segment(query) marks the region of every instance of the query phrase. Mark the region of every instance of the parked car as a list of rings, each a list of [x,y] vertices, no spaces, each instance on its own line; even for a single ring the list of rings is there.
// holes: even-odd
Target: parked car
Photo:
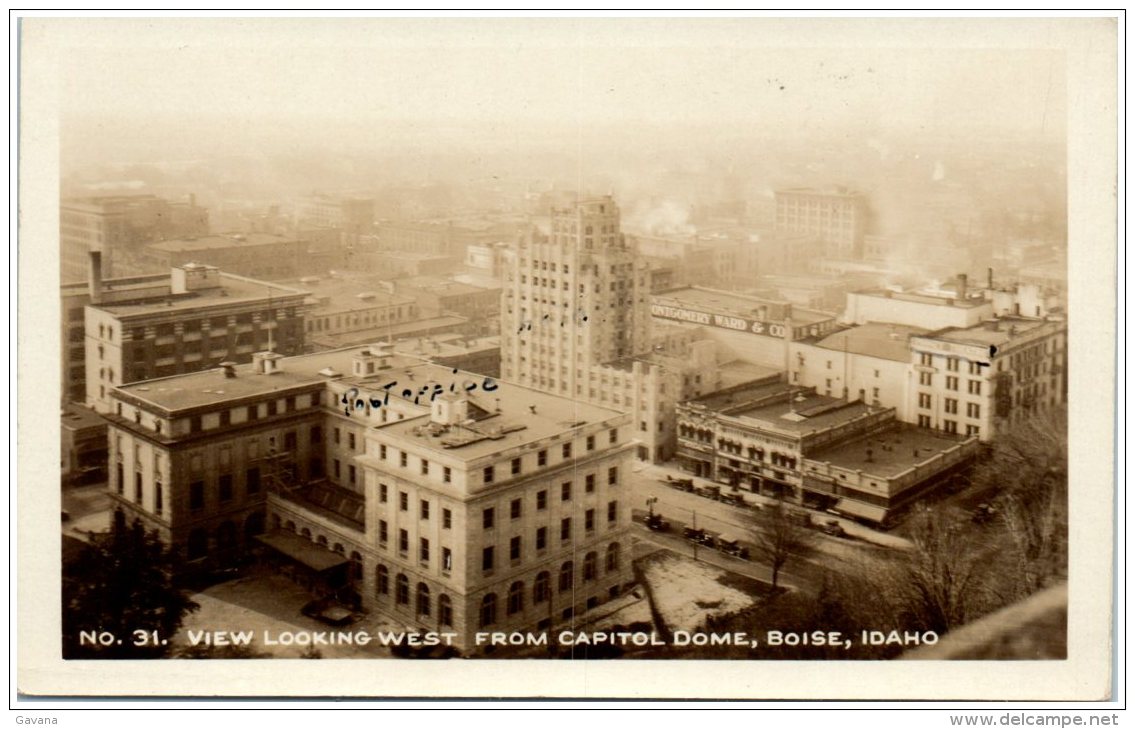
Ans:
[[[689,540],[699,542],[705,537],[705,530],[689,527],[685,527],[683,531],[683,537]]]
[[[822,523],[819,528],[823,533],[831,536],[842,537],[847,536],[846,532],[840,523],[836,520],[832,519]]]
[[[694,491],[694,483],[692,479],[685,478],[681,479],[675,479],[668,475],[662,483],[673,488],[683,491],[690,492]]]
[[[723,533],[717,537],[717,542],[716,546],[718,550],[731,556],[740,557],[743,549],[740,544],[738,539],[731,534],[727,534]]]
[[[723,493],[719,495],[718,500],[723,503],[736,506],[743,506],[745,502],[743,497],[739,494],[729,493]]]
[[[648,514],[643,517],[644,524],[652,531],[668,531],[670,527],[670,523],[659,514]]]

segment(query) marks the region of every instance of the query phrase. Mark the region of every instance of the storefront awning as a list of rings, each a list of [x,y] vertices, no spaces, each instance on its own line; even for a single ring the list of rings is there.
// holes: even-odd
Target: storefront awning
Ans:
[[[847,515],[866,519],[878,523],[882,523],[887,514],[887,509],[884,507],[872,505],[844,498],[838,501],[833,509]]]
[[[275,531],[270,533],[262,535],[256,537],[259,541],[292,559],[318,572],[322,572],[347,563],[347,559],[342,555],[317,546],[306,539],[285,531]]]

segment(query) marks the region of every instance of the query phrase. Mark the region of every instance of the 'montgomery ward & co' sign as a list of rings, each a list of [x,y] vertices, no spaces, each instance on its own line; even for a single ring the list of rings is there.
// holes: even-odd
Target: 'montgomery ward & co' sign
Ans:
[[[731,316],[716,314],[689,309],[673,307],[660,304],[651,304],[651,311],[653,317],[675,320],[739,331],[745,331],[772,337],[785,337],[785,325]]]

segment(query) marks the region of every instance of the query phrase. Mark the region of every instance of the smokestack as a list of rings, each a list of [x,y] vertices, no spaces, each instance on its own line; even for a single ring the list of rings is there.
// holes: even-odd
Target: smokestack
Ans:
[[[987,287],[992,290],[993,287],[993,268],[988,266],[987,273]]]
[[[101,264],[101,251],[97,250],[90,250],[89,255],[88,278],[90,299],[93,304],[97,304],[101,303],[101,295],[103,290]]]
[[[958,274],[957,294],[958,300],[964,301],[967,294],[968,277],[966,273]]]

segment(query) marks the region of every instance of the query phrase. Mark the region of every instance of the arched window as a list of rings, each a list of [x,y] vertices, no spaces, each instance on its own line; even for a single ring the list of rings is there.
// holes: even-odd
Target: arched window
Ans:
[[[485,595],[482,601],[480,615],[480,627],[485,627],[495,624],[496,620],[496,615],[497,599],[495,593],[490,593]]]
[[[619,567],[620,547],[619,543],[615,542],[608,546],[606,554],[606,570],[609,572],[617,570]]]
[[[350,576],[352,581],[357,582],[361,581],[363,577],[363,562],[361,554],[356,551],[353,551],[350,556]]]
[[[344,546],[340,543],[335,543],[333,547],[333,551],[338,554],[344,554],[345,550]]]
[[[508,615],[512,615],[523,611],[524,607],[524,586],[523,582],[517,581],[510,586],[508,597],[507,610]]]
[[[589,552],[585,557],[583,565],[583,578],[584,582],[593,580],[596,578],[597,566],[597,552]]]
[[[428,616],[431,614],[430,601],[430,591],[428,587],[425,583],[419,583],[417,587],[417,613],[422,616]]]
[[[296,525],[294,521],[290,520],[286,522],[285,527],[287,530],[294,533],[296,530]]]
[[[560,570],[558,583],[560,593],[569,591],[573,588],[574,576],[574,564],[570,561],[563,563]]]
[[[409,585],[408,578],[403,574],[398,574],[396,581],[396,602],[401,605],[409,605]]]
[[[280,515],[273,515],[273,525],[274,529],[279,530],[282,526],[282,521]]]
[[[202,529],[195,529],[189,534],[187,546],[187,555],[189,560],[194,560],[206,556],[208,549],[208,537],[206,532]]]
[[[533,603],[541,603],[548,599],[550,595],[550,574],[546,571],[538,574],[535,580],[533,588]]]
[[[443,626],[452,627],[453,623],[452,605],[450,599],[447,595],[441,594],[438,599],[439,624]]]
[[[325,535],[320,535],[316,540],[317,545],[326,548],[328,544],[328,541]]]
[[[375,570],[376,586],[376,595],[387,595],[389,592],[389,574],[386,566],[380,564],[377,565]]]
[[[311,530],[306,527],[301,530],[301,536],[309,540],[311,539]]]
[[[216,533],[217,545],[221,551],[229,551],[236,547],[237,530],[233,522],[226,520],[218,528]]]

